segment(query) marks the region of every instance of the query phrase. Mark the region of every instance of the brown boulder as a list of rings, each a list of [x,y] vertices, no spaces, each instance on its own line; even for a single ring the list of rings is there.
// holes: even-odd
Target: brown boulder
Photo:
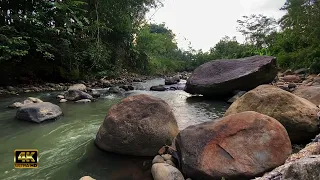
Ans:
[[[299,86],[294,92],[294,94],[298,96],[308,100],[316,105],[320,105],[320,86]]]
[[[241,97],[232,104],[226,112],[225,115],[229,115],[234,114],[241,112],[248,111],[255,111],[269,116],[274,118],[280,122],[287,130],[292,143],[300,143],[309,142],[314,136],[318,134],[320,130],[317,126],[318,125],[317,114],[319,110],[316,105],[312,103],[305,99],[299,97],[291,93],[285,91],[277,87],[269,85],[262,85],[250,91]]]
[[[290,140],[285,129],[277,120],[265,115],[251,111],[228,116],[216,121],[212,121],[189,127],[180,132],[176,139],[176,146],[180,156],[182,172],[187,177],[194,179],[215,179],[219,180],[223,177],[227,179],[247,179],[263,173],[280,165],[283,164],[292,151]]]
[[[113,106],[109,111],[97,134],[95,141],[96,145],[103,150],[120,154],[140,156],[152,156],[156,155],[160,147],[166,144],[171,144],[172,140],[178,133],[178,128],[176,120],[172,111],[168,104],[163,100],[147,95],[138,95],[129,97],[123,100],[118,104]]]
[[[301,78],[299,76],[295,75],[287,75],[283,77],[280,79],[286,82],[292,82],[297,83],[301,81]]]
[[[186,87],[185,91],[192,94],[200,94],[217,98],[220,95],[232,95],[233,92],[239,90],[245,91],[250,90],[262,84],[271,83],[275,78],[277,74],[276,61],[275,57],[265,56],[254,56],[241,59],[227,60],[217,60],[211,61],[202,65],[195,70],[191,76],[187,81]]]

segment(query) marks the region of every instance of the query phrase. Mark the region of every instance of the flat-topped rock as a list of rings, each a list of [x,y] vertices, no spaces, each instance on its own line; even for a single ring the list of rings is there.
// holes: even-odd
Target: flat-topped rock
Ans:
[[[241,59],[225,60],[214,60],[209,62],[202,65],[196,69],[188,80],[186,86],[186,92],[193,94],[201,94],[207,96],[216,97],[220,95],[229,95],[238,90],[247,91],[252,89],[262,84],[267,84],[272,82],[275,78],[277,74],[276,58],[268,56],[254,56]]]

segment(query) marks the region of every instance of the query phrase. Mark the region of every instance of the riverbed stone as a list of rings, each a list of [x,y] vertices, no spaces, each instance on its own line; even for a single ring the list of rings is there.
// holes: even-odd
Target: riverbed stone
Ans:
[[[287,75],[282,78],[280,79],[286,82],[295,83],[297,83],[301,81],[301,78],[299,76],[295,75]]]
[[[117,87],[110,87],[108,91],[110,93],[119,94],[123,94],[125,90],[121,88]]]
[[[316,105],[319,105],[320,103],[320,86],[301,86],[297,88],[293,93],[298,96],[308,100]]]
[[[180,80],[180,78],[177,74],[176,76],[170,77],[166,77],[165,80],[165,85],[170,85],[177,84]]]
[[[60,99],[64,99],[66,98],[62,95],[58,95],[57,98]]]
[[[71,86],[67,89],[70,90],[75,90],[82,91],[86,91],[86,86],[83,84],[75,84]]]
[[[63,103],[65,103],[69,100],[63,99],[62,99],[58,102]]]
[[[274,80],[277,75],[276,57],[266,56],[254,56],[241,59],[227,60],[217,60],[211,61],[202,65],[195,70],[191,76],[187,81],[186,87],[185,91],[192,94],[200,94],[214,98],[221,98],[221,95],[225,96],[226,95],[230,96],[235,91],[239,90],[243,91],[247,91],[252,89],[262,84],[270,83]]]
[[[166,91],[166,90],[165,86],[161,85],[157,85],[159,86],[153,86],[149,89],[152,91]]]
[[[152,165],[152,170],[151,168],[152,175],[154,180],[184,180],[184,178],[181,172],[176,168],[168,164],[162,163],[157,163]]]
[[[154,156],[158,153],[159,148],[166,144],[171,144],[172,140],[178,133],[178,128],[176,120],[172,111],[168,104],[164,100],[147,95],[137,95],[128,97],[123,100],[118,104],[112,106],[98,132],[95,141],[96,145],[103,150],[121,154],[139,156]]]
[[[19,108],[25,105],[20,102],[16,102],[14,103],[13,104],[8,106],[10,108]]]
[[[158,155],[156,156],[155,156],[152,162],[152,164],[161,163],[165,163],[165,161],[163,157],[159,155]]]
[[[293,162],[287,163],[275,169],[269,173],[266,174],[262,177],[254,179],[257,180],[318,180],[320,177],[320,155],[316,155],[318,156],[312,156],[304,158],[298,160]]]
[[[90,103],[92,101],[89,99],[84,99],[76,101],[76,103]]]
[[[80,180],[97,180],[89,176],[85,176],[79,179]]]
[[[215,179],[219,180],[223,177],[229,180],[247,179],[252,178],[278,166],[283,164],[292,151],[290,140],[284,127],[278,121],[271,117],[252,111],[248,111],[224,117],[218,120],[206,122],[198,125],[191,126],[181,131],[176,139],[176,147],[180,157],[182,172],[185,176],[194,179]]]
[[[53,104],[48,102],[45,102],[41,103],[35,103],[26,105],[22,107],[17,111],[16,115],[17,119],[21,120],[30,121],[38,123],[40,123],[47,120],[55,119],[62,115],[62,111],[59,106]]]
[[[312,180],[319,179],[320,177],[320,142],[313,142],[309,144],[304,148],[297,153],[290,155],[288,159],[286,160],[285,164],[263,175],[263,177],[257,178],[255,179],[258,180],[291,180],[295,179],[300,180]]]
[[[89,94],[79,90],[68,90],[64,95],[67,100],[72,101],[76,101],[84,99],[88,99],[92,100],[94,98]]]
[[[305,99],[297,96],[291,93],[285,91],[277,87],[270,85],[262,85],[250,91],[234,102],[225,113],[225,116],[242,112],[247,111],[255,111],[269,116],[274,118],[280,122],[286,129],[288,133],[292,143],[298,144],[310,142],[310,140],[318,134],[319,134],[320,130],[318,126],[319,122],[317,118],[317,114],[319,110],[316,105]]]
[[[43,102],[41,99],[32,97],[28,97],[27,100],[29,100],[33,102],[34,103],[39,103]]]

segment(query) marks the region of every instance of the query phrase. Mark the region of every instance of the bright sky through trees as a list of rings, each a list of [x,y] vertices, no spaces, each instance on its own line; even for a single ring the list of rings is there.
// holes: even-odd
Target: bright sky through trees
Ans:
[[[188,42],[191,42],[193,48],[207,50],[215,45],[220,39],[226,35],[231,37],[236,36],[241,43],[244,39],[241,34],[236,31],[237,23],[236,21],[244,15],[257,14],[262,14],[273,17],[277,19],[282,17],[286,12],[278,10],[284,5],[285,0],[234,0],[230,1],[222,0],[165,0],[164,6],[157,11],[153,10],[147,15],[147,18],[151,19],[150,22],[157,23],[165,22],[168,28],[173,30],[173,31],[177,36],[177,40],[179,47],[186,49],[188,48]]]

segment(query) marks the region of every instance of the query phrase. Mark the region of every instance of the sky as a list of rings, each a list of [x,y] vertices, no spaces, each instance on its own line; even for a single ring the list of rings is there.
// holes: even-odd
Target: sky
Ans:
[[[209,50],[212,47],[222,38],[226,35],[230,37],[236,36],[239,42],[244,42],[244,37],[236,31],[237,23],[236,21],[245,15],[257,14],[261,14],[278,19],[282,17],[285,12],[279,10],[284,4],[286,0],[164,0],[164,7],[157,10],[151,10],[147,15],[147,19],[152,23],[163,23],[176,34],[176,40],[180,48],[187,49],[190,41],[192,47],[197,50],[201,49],[205,51]]]

